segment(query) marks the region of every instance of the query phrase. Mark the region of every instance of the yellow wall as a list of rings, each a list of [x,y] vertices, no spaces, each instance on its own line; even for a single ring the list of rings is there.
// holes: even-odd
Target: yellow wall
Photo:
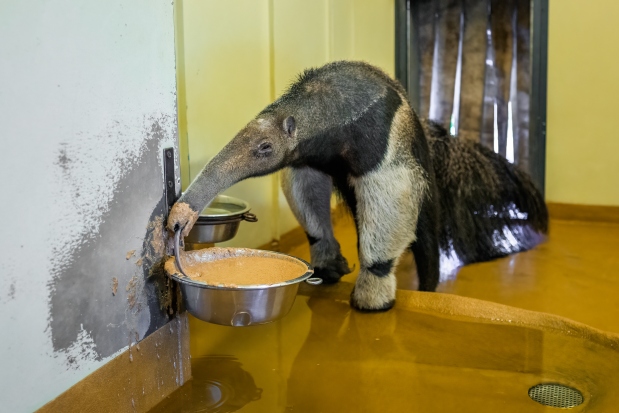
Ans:
[[[186,138],[181,166],[188,174],[183,183],[184,187],[196,176],[204,165],[250,120],[266,105],[280,95],[303,69],[342,59],[366,60],[381,67],[393,76],[394,69],[394,11],[393,0],[182,0],[177,7],[177,38],[182,45],[177,45],[179,78],[179,103],[179,130],[182,142]],[[287,205],[275,176],[248,180],[236,185],[224,193],[249,201],[260,222],[254,224],[242,223],[237,238],[225,244],[252,247],[262,245],[298,225]]]
[[[179,130],[181,137],[183,187],[187,186],[205,164],[260,110],[282,92],[304,68],[342,59],[366,60],[394,74],[394,17],[393,0],[315,0],[310,2],[298,0],[177,0],[177,38],[179,98]],[[547,164],[547,200],[555,202],[608,205],[619,205],[619,140],[614,132],[616,98],[619,94],[619,57],[611,51],[616,49],[615,40],[619,35],[615,23],[619,17],[619,3],[608,0],[592,0],[586,4],[579,0],[552,0],[550,6],[549,41]],[[242,182],[225,192],[249,201],[260,220],[257,224],[242,223],[239,235],[228,244],[254,247],[268,242],[297,225],[278,186],[277,175]]]
[[[272,100],[268,81],[270,72],[269,49],[269,17],[267,0],[245,0],[223,1],[183,0],[184,79],[186,94],[186,120],[189,179],[193,180],[203,167],[257,112]],[[271,180],[267,176],[241,182],[225,193],[249,201],[253,212],[258,215],[260,222],[255,224],[242,223],[240,235],[246,239],[255,239],[259,244],[270,240],[269,220],[270,200]]]
[[[605,205],[619,205],[619,135],[617,128],[619,117],[619,58],[617,42],[619,38],[619,2],[612,0],[551,0],[549,10],[549,38],[547,164],[546,193],[548,201],[567,203]]]

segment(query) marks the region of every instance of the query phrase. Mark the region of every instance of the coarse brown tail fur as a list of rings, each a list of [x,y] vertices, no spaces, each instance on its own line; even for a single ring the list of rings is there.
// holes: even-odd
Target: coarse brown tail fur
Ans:
[[[440,217],[439,243],[443,254],[450,255],[456,254],[461,264],[484,261],[532,248],[540,242],[548,231],[548,212],[543,197],[526,173],[500,155],[478,143],[450,136],[446,129],[437,123],[427,120],[422,123],[430,146],[439,199]]]

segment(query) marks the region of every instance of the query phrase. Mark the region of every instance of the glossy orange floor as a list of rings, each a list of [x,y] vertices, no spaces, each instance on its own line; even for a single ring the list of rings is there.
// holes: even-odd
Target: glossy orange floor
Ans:
[[[551,221],[549,240],[532,250],[489,262],[469,265],[460,269],[455,279],[441,283],[436,291],[471,297],[531,310],[551,313],[569,318],[603,330],[619,333],[619,225],[594,222],[556,221]],[[359,268],[356,250],[356,236],[354,227],[349,219],[343,218],[335,228],[337,238],[341,242],[344,255]],[[397,273],[399,289],[417,290],[417,279],[413,258],[411,253],[403,255]],[[309,247],[303,244],[294,248],[291,254],[303,257],[309,256]],[[354,282],[357,271],[343,278],[347,281]]]
[[[586,402],[570,412],[619,412],[619,334],[619,277],[617,252],[619,248],[619,225],[553,221],[549,241],[534,250],[487,263],[471,265],[460,270],[456,278],[442,283],[438,294],[414,292],[416,280],[412,258],[405,255],[398,269],[399,288],[396,307],[387,313],[365,314],[350,310],[347,300],[357,273],[349,274],[337,286],[303,287],[290,314],[280,321],[262,326],[236,328],[211,325],[192,318],[190,323],[193,379],[156,408],[153,412],[304,412],[550,412],[558,409],[542,406],[530,400],[526,390],[539,382],[558,382],[579,388]],[[350,221],[340,219],[335,229],[344,254],[352,264],[356,262],[355,233]],[[287,250],[294,255],[308,259],[309,247],[304,243]],[[555,314],[592,326],[596,329],[551,315],[537,312]]]

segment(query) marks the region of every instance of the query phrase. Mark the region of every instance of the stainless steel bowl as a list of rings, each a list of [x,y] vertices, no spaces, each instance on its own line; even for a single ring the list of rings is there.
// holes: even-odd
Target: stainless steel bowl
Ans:
[[[236,235],[241,221],[256,222],[257,220],[256,216],[248,211],[251,209],[248,203],[237,198],[223,195],[218,195],[201,213],[185,240],[186,244],[206,244],[222,242],[230,240]]]
[[[310,278],[314,271],[310,264],[303,260],[283,253],[243,248],[227,249],[235,252],[238,256],[255,255],[287,260],[293,260],[306,267],[306,272],[301,276],[285,282],[271,285],[252,285],[232,287],[214,286],[193,280],[184,276],[172,257],[166,264],[166,270],[173,280],[177,281],[180,287],[184,304],[189,313],[201,320],[212,323],[230,326],[247,326],[268,323],[284,317],[290,310],[294,302],[300,283],[304,281],[314,285],[320,284],[322,280],[318,278]],[[201,254],[208,254],[211,249],[187,252],[181,258],[183,268],[187,261]]]

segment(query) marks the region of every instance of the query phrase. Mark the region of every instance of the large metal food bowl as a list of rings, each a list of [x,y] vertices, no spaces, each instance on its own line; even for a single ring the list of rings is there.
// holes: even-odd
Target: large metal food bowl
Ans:
[[[245,326],[263,324],[277,320],[285,316],[290,310],[294,302],[300,283],[305,281],[311,284],[319,284],[323,280],[311,278],[314,271],[310,264],[303,260],[283,253],[243,248],[226,248],[234,256],[257,256],[273,258],[281,260],[294,261],[306,267],[306,272],[301,276],[281,283],[269,285],[247,285],[232,287],[208,285],[202,282],[192,280],[181,273],[172,256],[166,263],[165,270],[173,280],[177,281],[180,287],[184,304],[188,312],[200,320],[212,323],[230,326]],[[200,261],[210,260],[207,254],[212,254],[216,247],[194,251],[186,252],[181,257],[183,268],[193,260]]]
[[[236,235],[241,221],[256,222],[257,220],[256,216],[248,211],[251,209],[248,203],[237,198],[223,195],[218,195],[201,213],[185,240],[186,244],[202,244],[217,243],[227,241],[231,239]]]

